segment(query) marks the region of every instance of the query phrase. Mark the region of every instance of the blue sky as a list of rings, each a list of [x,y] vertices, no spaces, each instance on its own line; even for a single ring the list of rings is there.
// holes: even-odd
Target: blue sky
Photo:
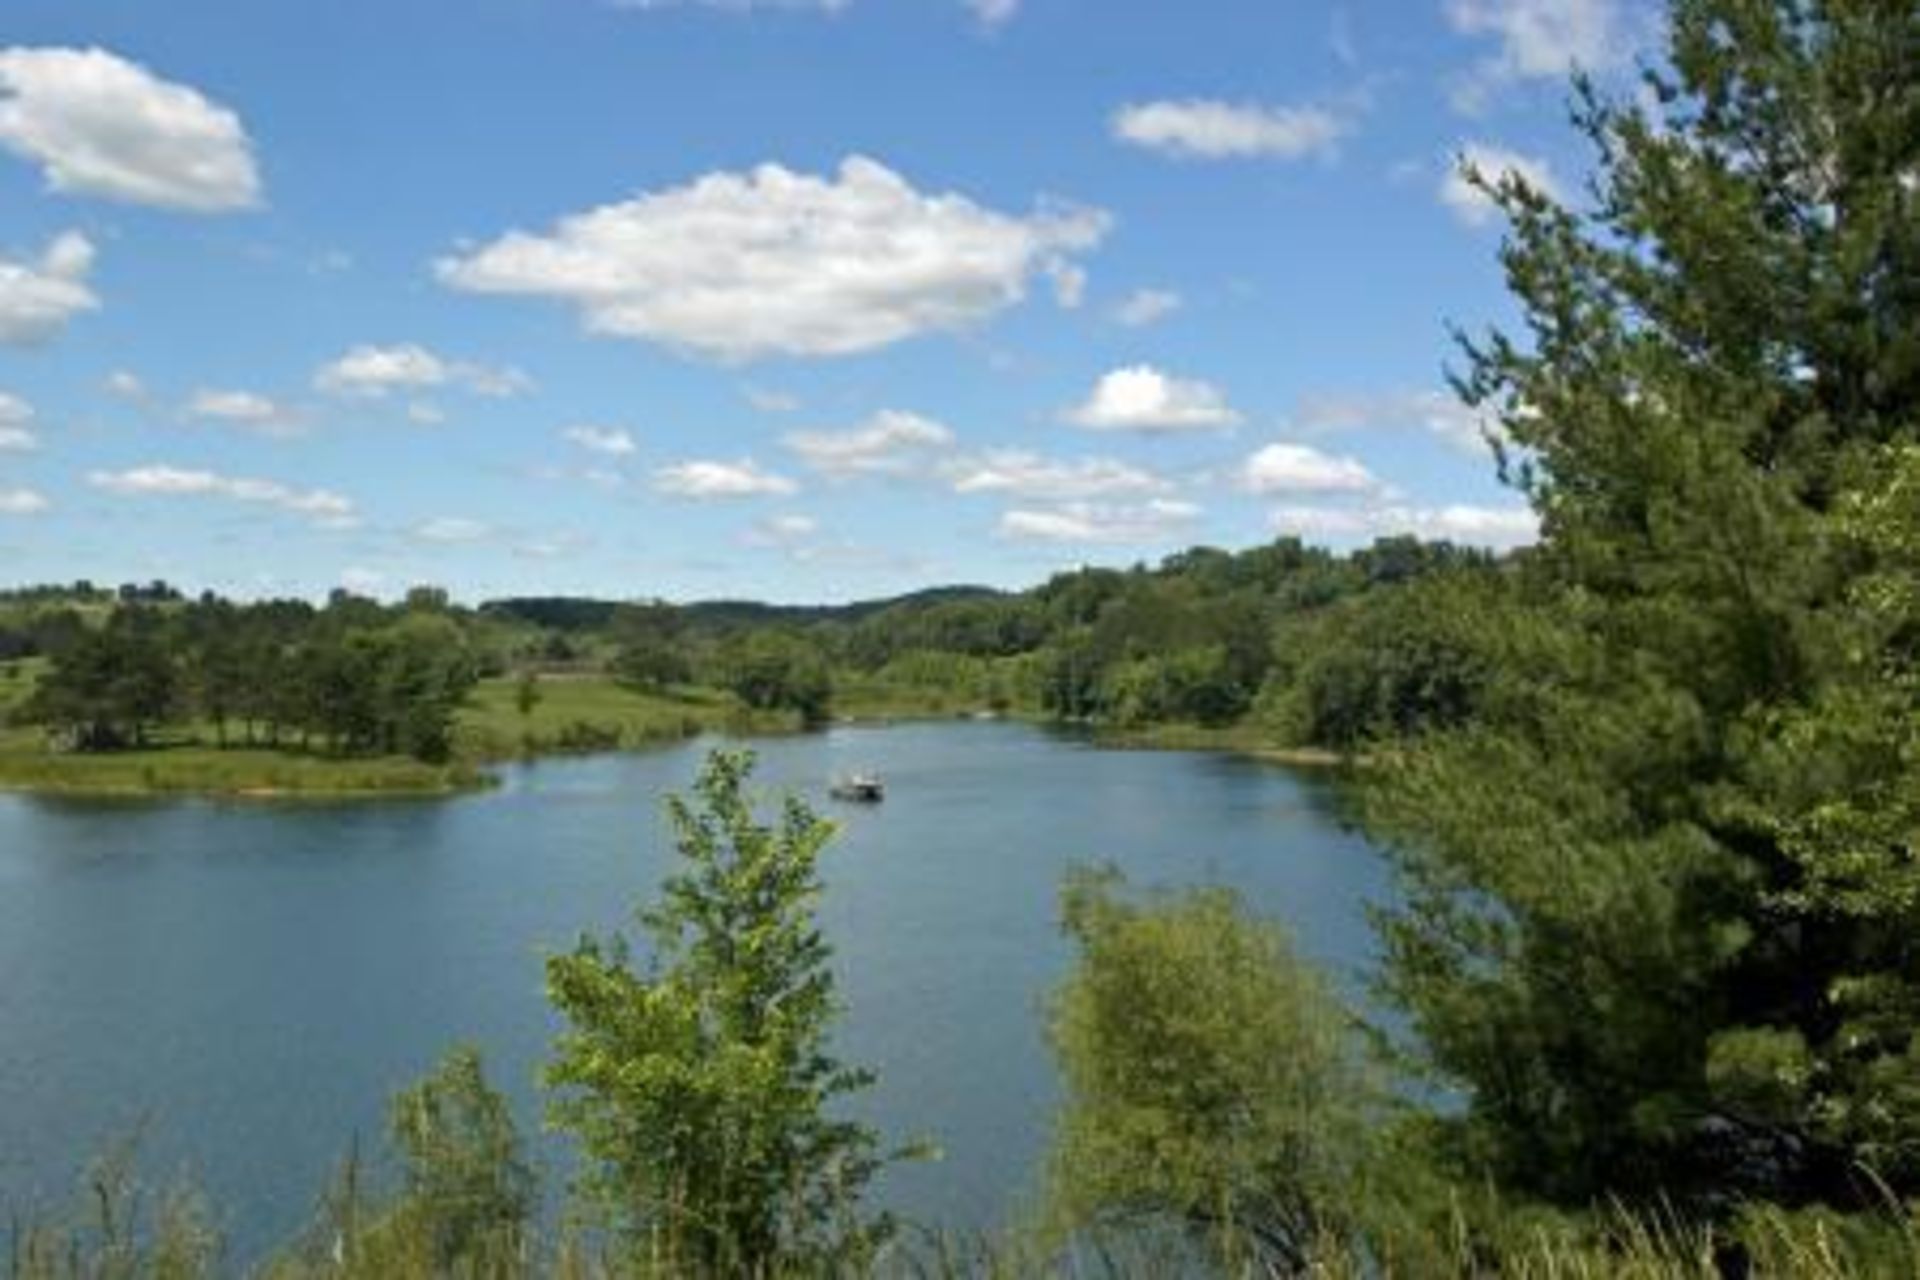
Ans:
[[[1623,86],[1652,22],[1626,0],[341,0],[323,6],[211,0],[8,0],[0,51],[0,580],[167,579],[247,596],[444,583],[463,598],[525,592],[838,601],[955,580],[1023,586],[1062,566],[1147,560],[1197,542],[1242,547],[1287,531],[1340,547],[1399,530],[1504,546],[1530,537],[1527,513],[1494,479],[1477,423],[1445,393],[1449,321],[1475,327],[1511,319],[1495,259],[1498,224],[1452,175],[1460,154],[1573,195],[1587,158],[1565,122],[1566,70],[1576,62]]]

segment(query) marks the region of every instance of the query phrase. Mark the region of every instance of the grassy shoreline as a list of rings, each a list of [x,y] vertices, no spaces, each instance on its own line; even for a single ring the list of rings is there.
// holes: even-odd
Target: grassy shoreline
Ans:
[[[26,728],[0,729],[0,791],[82,798],[199,797],[227,800],[337,800],[447,797],[485,789],[497,781],[489,766],[512,761],[648,749],[708,733],[761,736],[800,731],[792,713],[755,711],[721,691],[689,687],[642,693],[601,676],[559,676],[540,679],[533,706],[520,710],[517,681],[504,677],[482,681],[456,719],[453,760],[438,765],[401,757],[336,757],[317,752],[240,745],[216,746],[211,726],[189,727],[150,749],[98,754],[49,753],[39,732]],[[1322,749],[1280,747],[1254,726],[1207,728],[1194,725],[1163,725],[1136,729],[1094,729],[1093,741],[1111,749],[1225,751],[1295,768],[1344,769],[1367,763]],[[903,696],[899,690],[858,689],[836,706],[835,723],[866,724],[992,718],[1038,723],[1039,717],[1021,708],[989,709],[943,693],[936,697]],[[25,691],[26,679],[0,682],[0,714]]]
[[[169,734],[150,748],[106,753],[57,753],[47,750],[41,732],[30,728],[0,729],[0,791],[81,798],[196,797],[226,800],[338,800],[447,797],[485,789],[497,782],[488,766],[509,761],[660,746],[709,732],[768,735],[798,728],[792,715],[751,711],[727,694],[690,688],[645,695],[600,677],[565,677],[540,680],[537,701],[524,714],[519,710],[516,682],[506,678],[482,681],[455,721],[453,759],[433,764],[405,757],[338,757],[315,751],[236,744],[219,747],[212,726],[190,726]],[[0,715],[25,692],[27,680],[0,681]]]

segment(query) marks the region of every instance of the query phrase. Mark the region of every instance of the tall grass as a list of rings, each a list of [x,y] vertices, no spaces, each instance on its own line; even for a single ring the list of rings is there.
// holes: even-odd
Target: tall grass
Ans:
[[[1540,1221],[1520,1213],[1504,1224],[1458,1214],[1417,1235],[1324,1241],[1299,1275],[1314,1280],[1469,1280],[1721,1280],[1745,1276],[1800,1280],[1911,1280],[1920,1274],[1920,1210],[1891,1208],[1881,1214],[1850,1216],[1762,1207],[1719,1227],[1698,1226],[1622,1211]],[[670,1250],[638,1248],[570,1222],[547,1235],[504,1230],[481,1236],[451,1262],[438,1255],[439,1225],[404,1197],[373,1192],[357,1159],[350,1158],[321,1197],[311,1228],[251,1272],[265,1280],[435,1280],[447,1276],[487,1280],[664,1280],[695,1275]],[[242,1273],[229,1265],[206,1202],[189,1187],[147,1188],[135,1178],[130,1146],[115,1151],[92,1167],[70,1213],[9,1222],[5,1280],[199,1280]],[[1227,1276],[1252,1278],[1265,1272],[1221,1269],[1176,1231],[1087,1232],[1057,1249],[1019,1232],[968,1235],[911,1227],[876,1257],[770,1270],[761,1280],[844,1277],[906,1280]]]

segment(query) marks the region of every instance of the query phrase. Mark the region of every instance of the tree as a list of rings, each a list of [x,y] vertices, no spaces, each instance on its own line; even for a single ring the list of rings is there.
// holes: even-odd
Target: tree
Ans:
[[[1052,1000],[1048,1031],[1064,1077],[1066,1095],[1048,1165],[1048,1202],[1061,1230],[1156,1231],[1171,1227],[1194,1235],[1231,1273],[1301,1273],[1327,1233],[1341,1225],[1356,1201],[1372,1099],[1354,1051],[1353,1026],[1311,966],[1298,959],[1277,927],[1250,918],[1228,891],[1200,890],[1142,905],[1123,898],[1117,873],[1080,871],[1063,890],[1063,927],[1080,948],[1078,964]]]
[[[389,1112],[389,1131],[403,1161],[404,1182],[396,1213],[406,1236],[425,1236],[434,1273],[498,1273],[503,1265],[519,1259],[536,1200],[536,1185],[506,1100],[487,1083],[479,1052],[468,1045],[451,1050],[430,1075],[393,1097]]]
[[[523,720],[529,717],[539,704],[542,698],[536,673],[529,669],[521,672],[516,681],[515,688],[515,705]]]
[[[1467,339],[1463,393],[1502,424],[1505,472],[1542,512],[1545,543],[1526,571],[1530,613],[1507,634],[1482,718],[1403,755],[1374,795],[1375,824],[1395,839],[1406,903],[1386,921],[1387,991],[1406,1007],[1432,1068],[1468,1094],[1459,1148],[1512,1186],[1567,1199],[1662,1196],[1709,1210],[1744,1196],[1850,1203],[1880,1194],[1857,1170],[1871,1166],[1903,1197],[1920,1190],[1914,1056],[1920,977],[1911,910],[1912,812],[1891,799],[1910,784],[1915,688],[1885,675],[1910,668],[1912,633],[1863,620],[1862,597],[1897,555],[1855,527],[1891,448],[1920,430],[1920,8],[1871,0],[1675,0],[1668,61],[1634,103],[1611,102],[1582,84],[1577,119],[1600,155],[1591,211],[1575,212],[1514,176],[1476,178],[1510,216],[1503,261],[1530,338]]]
[[[750,707],[763,710],[784,709],[796,710],[807,724],[817,724],[827,719],[832,697],[832,676],[817,648],[800,637],[780,632],[757,630],[735,641],[725,659],[727,685]]]
[[[665,882],[659,904],[638,914],[654,955],[646,970],[635,969],[626,938],[583,939],[574,951],[548,961],[548,997],[567,1022],[544,1078],[560,1095],[550,1107],[553,1122],[576,1135],[590,1164],[584,1189],[619,1229],[671,1271],[754,1276],[789,1267],[829,1267],[863,1258],[890,1230],[888,1221],[860,1216],[861,1193],[882,1163],[872,1131],[829,1114],[834,1104],[871,1083],[871,1073],[842,1065],[827,1050],[836,1004],[827,946],[812,907],[821,890],[817,863],[833,827],[790,798],[776,827],[757,822],[745,791],[754,760],[750,753],[714,752],[694,787],[694,798],[668,801],[682,868]]]

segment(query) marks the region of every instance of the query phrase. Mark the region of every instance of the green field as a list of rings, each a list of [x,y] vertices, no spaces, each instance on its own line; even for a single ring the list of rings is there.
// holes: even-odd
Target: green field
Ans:
[[[710,732],[774,733],[798,730],[798,721],[791,713],[751,711],[730,694],[702,688],[678,688],[658,694],[639,693],[606,677],[569,675],[544,677],[536,684],[537,700],[526,714],[518,708],[518,682],[510,677],[482,680],[457,719],[454,736],[457,757],[477,762],[589,751],[631,749]]]
[[[6,725],[7,714],[31,692],[41,665],[31,661],[0,666],[0,789],[92,795],[189,794],[246,797],[284,796],[333,797],[446,794],[487,785],[487,763],[548,755],[634,749],[709,732],[778,733],[799,728],[792,714],[751,711],[729,694],[703,688],[643,695],[599,676],[552,676],[537,682],[538,699],[527,714],[519,711],[516,680],[507,677],[482,681],[456,719],[454,760],[436,765],[404,757],[341,757],[299,750],[217,746],[211,726],[185,726],[164,734],[150,749],[90,754],[51,752],[39,727]]]

